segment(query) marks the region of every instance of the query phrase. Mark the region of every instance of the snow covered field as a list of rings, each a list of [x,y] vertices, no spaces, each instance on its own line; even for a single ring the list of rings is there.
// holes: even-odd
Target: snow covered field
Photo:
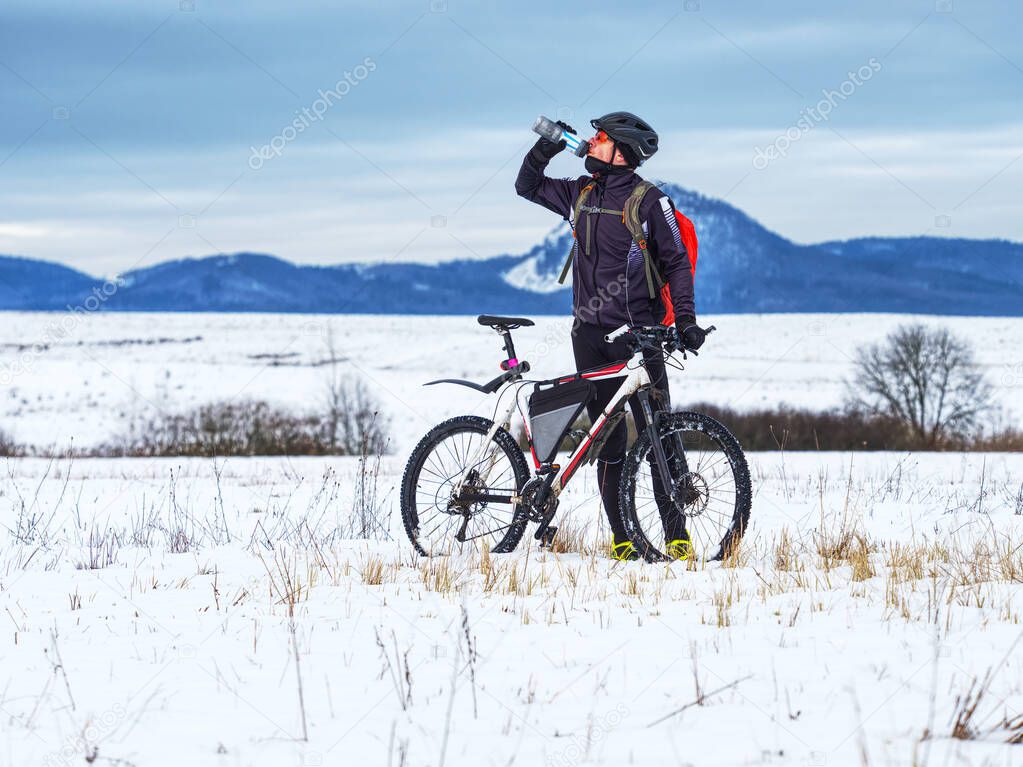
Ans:
[[[444,417],[465,412],[487,413],[488,400],[468,390],[420,386],[430,379],[455,376],[483,382],[499,374],[500,338],[468,317],[250,315],[5,313],[0,328],[0,426],[20,442],[43,446],[89,446],[128,429],[133,420],[145,420],[160,411],[175,412],[216,400],[255,398],[311,410],[323,408],[328,335],[333,335],[337,354],[372,386],[393,422],[397,453]],[[746,408],[780,403],[823,407],[839,404],[852,356],[860,343],[876,341],[909,317],[892,315],[730,315],[700,319],[718,327],[701,355],[674,377],[673,398],[677,403],[706,401]],[[976,351],[1003,403],[1023,418],[1023,319],[924,317],[923,322],[945,324],[976,341]],[[548,317],[514,333],[519,357],[531,361],[536,378],[549,378],[573,369],[568,320]]]
[[[561,522],[570,551],[543,554],[530,545],[506,556],[417,560],[404,538],[393,502],[402,460],[384,459],[375,503],[392,539],[346,540],[359,468],[355,459],[103,460],[10,460],[5,467],[0,515],[0,765],[280,765],[383,764],[1012,765],[1023,761],[1002,721],[1023,707],[1023,653],[1019,652],[1023,606],[1023,455],[761,454],[751,456],[755,494],[751,529],[737,566],[702,569],[612,562],[592,553],[601,518],[592,472],[583,473],[563,498]],[[950,739],[956,698],[991,670],[993,677],[973,721],[978,740]]]
[[[392,422],[394,453],[366,470],[354,459],[3,459],[0,503],[0,765],[573,765],[1023,765],[1018,718],[1023,701],[1023,456],[990,454],[754,454],[752,523],[738,561],[705,569],[608,561],[599,547],[606,536],[592,469],[584,469],[561,498],[559,552],[539,552],[528,535],[517,553],[427,560],[415,557],[400,525],[396,489],[411,443],[442,418],[461,412],[487,413],[487,400],[468,390],[420,386],[433,377],[491,378],[501,357],[498,337],[469,318],[188,315],[92,315],[68,319],[58,314],[7,314],[0,333],[0,429],[40,447],[97,444],[145,417],[217,400],[256,398],[312,410],[323,406],[328,340],[374,388]],[[879,339],[905,316],[708,316],[719,330],[675,382],[675,402],[705,400],[736,406],[838,404],[855,346]],[[1018,319],[928,319],[970,336],[1004,406],[1023,414],[1023,322]],[[519,353],[544,378],[572,368],[566,320],[544,318],[515,334]],[[955,712],[968,709],[988,672],[991,676],[975,712],[953,738]],[[359,530],[360,508],[383,524],[368,537]]]

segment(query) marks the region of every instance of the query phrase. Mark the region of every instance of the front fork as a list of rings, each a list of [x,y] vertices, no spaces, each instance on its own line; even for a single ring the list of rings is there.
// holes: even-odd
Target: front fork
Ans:
[[[681,438],[676,435],[672,435],[674,457],[680,469],[680,476],[677,478],[672,475],[662,441],[659,435],[659,421],[657,417],[662,411],[655,411],[651,403],[651,388],[640,389],[637,394],[644,417],[646,421],[655,465],[661,478],[663,487],[669,501],[673,505],[677,505],[679,496],[679,480],[688,476],[689,470]]]
[[[656,465],[666,488],[673,488],[673,482],[665,453],[658,434],[659,423],[655,418],[655,412],[651,404],[650,389],[643,389],[638,392],[641,409],[647,424],[647,430],[650,437]]]

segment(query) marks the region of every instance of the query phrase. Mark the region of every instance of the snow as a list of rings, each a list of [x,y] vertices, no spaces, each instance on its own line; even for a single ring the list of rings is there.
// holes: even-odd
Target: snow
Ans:
[[[1023,475],[1023,456],[760,454],[750,456],[756,494],[750,531],[739,567],[618,564],[592,554],[538,552],[528,537],[515,554],[495,558],[489,587],[478,555],[422,560],[412,555],[393,506],[402,457],[386,459],[379,479],[392,540],[344,540],[333,535],[350,517],[357,462],[350,459],[139,460],[9,461],[0,505],[7,530],[0,534],[0,603],[6,627],[0,635],[0,765],[79,764],[88,753],[109,764],[397,764],[424,765],[449,764],[531,764],[860,765],[862,749],[872,765],[1017,763],[1017,749],[996,733],[974,742],[949,739],[951,711],[974,677],[996,672],[978,716],[991,726],[1023,705],[1023,655],[1011,652],[1020,636],[1021,568],[1013,581],[995,551],[1010,551],[1019,568],[1022,519],[1011,495]],[[857,581],[847,561],[824,566],[815,541],[837,539],[842,530],[856,530],[872,542],[874,575]],[[589,470],[563,496],[559,524],[598,535],[601,515]],[[947,547],[949,556],[923,565],[922,577],[894,576],[888,563],[896,544]],[[89,570],[90,537],[121,539],[110,564]],[[299,591],[293,622],[301,667],[296,670],[282,571],[290,572]],[[777,546],[784,529],[795,543],[791,563],[780,564]],[[199,541],[169,554],[171,538],[182,528]],[[19,523],[21,508],[43,520],[33,528]],[[299,677],[309,741],[302,740]],[[470,664],[464,620],[476,655]]]
[[[729,567],[614,563],[602,554],[607,533],[592,467],[582,469],[563,495],[556,522],[566,552],[538,551],[529,532],[516,553],[484,559],[478,552],[428,560],[415,556],[402,530],[396,490],[411,446],[432,424],[459,412],[489,413],[490,400],[468,389],[420,386],[436,376],[489,380],[502,357],[498,337],[466,317],[330,317],[299,315],[8,314],[0,335],[0,427],[35,445],[96,444],[142,417],[217,399],[253,397],[311,409],[322,399],[328,334],[351,370],[372,384],[392,420],[393,454],[365,468],[354,458],[144,459],[3,459],[0,502],[0,765],[511,765],[1014,765],[1023,760],[1001,723],[1023,707],[1023,653],[1018,652],[1023,591],[1023,454],[752,453],[753,511],[740,559]],[[673,383],[675,403],[705,400],[744,408],[781,402],[818,407],[838,404],[856,345],[877,339],[907,318],[883,315],[757,316],[703,317],[720,328]],[[1020,414],[1021,320],[920,318],[968,334],[1005,408]],[[537,327],[515,331],[519,357],[530,360],[538,377],[552,377],[572,367],[567,320],[539,318]],[[958,697],[991,672],[971,741],[950,738]],[[383,528],[370,539],[356,533],[357,507],[368,505]]]
[[[540,269],[543,253],[525,259],[502,275],[505,282],[513,287],[540,293],[552,293],[564,289],[565,285],[558,283],[558,275],[551,273],[541,273]]]

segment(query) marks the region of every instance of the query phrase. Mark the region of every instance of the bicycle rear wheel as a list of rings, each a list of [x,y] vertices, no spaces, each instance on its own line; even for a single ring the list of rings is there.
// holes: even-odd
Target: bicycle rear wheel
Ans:
[[[419,443],[409,459],[402,482],[401,511],[405,529],[415,549],[421,554],[431,556],[478,550],[485,546],[495,553],[505,553],[514,550],[524,533],[528,521],[511,498],[518,497],[529,476],[529,470],[522,451],[507,430],[499,429],[488,443],[487,435],[494,422],[477,416],[460,416],[448,420],[433,428]],[[454,492],[459,479],[468,476],[467,493],[457,498]],[[466,499],[470,496],[487,495],[489,500]]]
[[[689,412],[658,414],[658,433],[673,481],[673,487],[665,487],[657,470],[649,432],[642,432],[627,456],[620,487],[620,510],[629,538],[641,555],[649,561],[674,559],[666,553],[669,543],[676,540],[690,540],[691,556],[699,561],[718,561],[734,552],[747,526],[751,508],[751,486],[747,462],[738,441],[721,423],[705,415]]]

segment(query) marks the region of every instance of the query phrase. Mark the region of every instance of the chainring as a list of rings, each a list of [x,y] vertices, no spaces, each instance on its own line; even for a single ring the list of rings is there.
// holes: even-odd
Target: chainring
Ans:
[[[557,504],[557,499],[546,489],[546,481],[541,477],[533,477],[524,485],[520,495],[520,507],[530,521],[540,523],[547,521],[552,518]],[[545,500],[541,500],[546,492],[547,496]]]

